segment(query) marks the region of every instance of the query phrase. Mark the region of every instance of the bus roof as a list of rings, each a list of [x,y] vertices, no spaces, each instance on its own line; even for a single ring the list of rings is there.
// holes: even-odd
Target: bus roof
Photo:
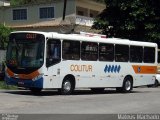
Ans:
[[[118,44],[129,45],[144,46],[157,47],[157,44],[155,43],[150,42],[134,41],[128,39],[114,38],[106,38],[94,36],[90,37],[91,36],[86,36],[78,34],[63,34],[55,32],[48,32],[32,31],[18,31],[14,32],[11,33],[34,33],[41,34],[45,35],[46,38],[55,39],[59,39],[64,40],[62,39],[69,40],[84,41],[88,42],[92,42],[107,43]]]

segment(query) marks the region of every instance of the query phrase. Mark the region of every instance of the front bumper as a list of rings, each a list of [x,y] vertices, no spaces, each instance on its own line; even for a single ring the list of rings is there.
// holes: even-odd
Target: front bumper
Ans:
[[[34,81],[32,80],[27,80],[29,79],[26,80],[24,79],[10,78],[6,76],[5,75],[5,80],[7,85],[14,85],[19,87],[30,88],[43,88],[43,77],[39,78],[39,79]]]

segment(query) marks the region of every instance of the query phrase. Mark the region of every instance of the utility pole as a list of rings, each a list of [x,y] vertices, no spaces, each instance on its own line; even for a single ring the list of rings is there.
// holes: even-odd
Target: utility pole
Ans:
[[[64,5],[63,12],[63,16],[62,20],[64,21],[65,20],[66,10],[67,0],[64,0]]]

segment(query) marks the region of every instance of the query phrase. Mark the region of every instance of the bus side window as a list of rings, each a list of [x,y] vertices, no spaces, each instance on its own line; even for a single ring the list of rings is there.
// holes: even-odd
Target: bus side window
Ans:
[[[61,60],[61,41],[60,40],[50,39],[49,41],[48,39],[47,46],[47,55],[46,66],[48,66],[48,67],[55,64],[59,63]]]
[[[158,55],[157,59],[159,60],[157,60],[159,65],[160,61],[160,51],[158,51]]]
[[[144,58],[143,59],[144,63],[154,63],[155,61],[155,48],[153,47],[144,47]]]
[[[99,60],[102,61],[113,61],[114,59],[114,44],[110,44],[100,43],[99,46]]]
[[[98,43],[92,42],[82,42],[81,47],[81,58],[82,60],[93,61],[97,61],[98,57]]]
[[[63,42],[62,57],[64,60],[79,60],[80,58],[80,42],[78,41],[64,40]]]
[[[130,46],[130,62],[141,63],[143,60],[143,47],[139,46]]]
[[[129,46],[127,45],[115,45],[115,61],[118,62],[128,62],[129,60]]]

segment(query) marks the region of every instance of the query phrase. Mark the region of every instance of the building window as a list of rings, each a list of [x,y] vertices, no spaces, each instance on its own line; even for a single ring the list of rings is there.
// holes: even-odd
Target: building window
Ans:
[[[100,13],[98,11],[90,10],[90,17],[94,18]]]
[[[95,16],[91,13],[90,12],[90,17],[94,18],[93,17]]]
[[[84,12],[82,11],[78,11],[78,15],[83,16],[84,16]]]
[[[40,19],[50,18],[54,18],[54,7],[43,7],[45,8],[40,8]]]
[[[13,11],[13,20],[27,20],[27,9],[16,9],[14,10]]]

